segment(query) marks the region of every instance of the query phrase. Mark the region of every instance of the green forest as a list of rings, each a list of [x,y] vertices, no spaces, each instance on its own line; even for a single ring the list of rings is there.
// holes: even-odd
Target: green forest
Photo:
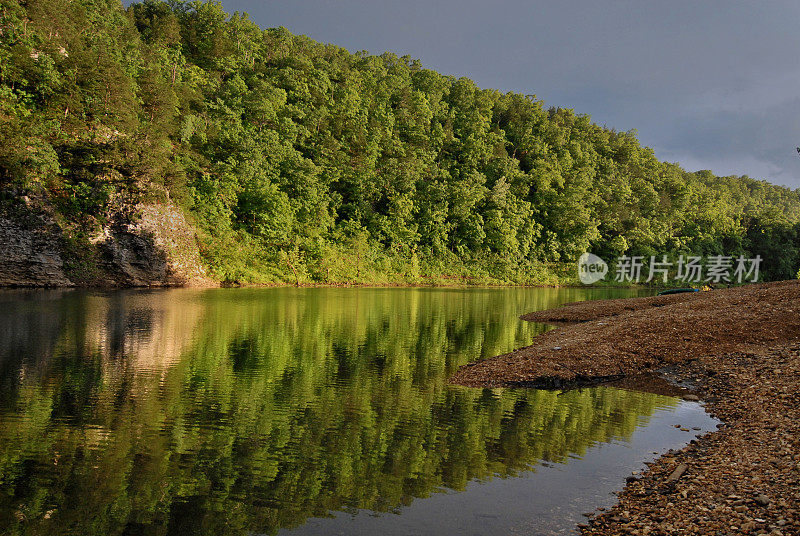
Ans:
[[[630,132],[621,132],[594,124],[589,116],[569,109],[549,107],[534,96],[479,88],[469,79],[440,75],[407,56],[349,51],[277,28],[262,29],[242,13],[227,14],[218,2],[148,0],[125,7],[119,0],[0,0],[0,193],[4,211],[40,211],[53,215],[63,231],[66,251],[90,257],[97,230],[122,214],[133,220],[141,203],[167,203],[178,207],[196,229],[199,254],[214,279],[232,283],[440,282],[450,280],[486,283],[563,283],[581,252],[590,251],[608,259],[621,255],[762,255],[762,274],[769,279],[793,279],[800,268],[800,192],[743,176],[718,177],[709,171],[687,172],[675,163],[662,162]]]

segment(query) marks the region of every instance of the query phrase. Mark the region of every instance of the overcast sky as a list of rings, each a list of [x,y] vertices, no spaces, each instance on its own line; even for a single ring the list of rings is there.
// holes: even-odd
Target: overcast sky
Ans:
[[[642,143],[653,148],[660,159],[678,162],[687,170],[710,169],[719,174],[745,174],[796,188],[800,187],[800,157],[794,148],[800,144],[800,92],[800,2],[784,1],[756,2],[651,1],[535,1],[412,0],[384,1],[266,0],[222,0],[227,12],[246,11],[262,27],[284,26],[296,33],[342,46],[352,51],[366,50],[375,55],[387,51],[420,59],[426,67],[451,75],[469,77],[482,87],[538,95],[546,104],[570,108],[590,115],[595,122],[621,130],[636,129]]]

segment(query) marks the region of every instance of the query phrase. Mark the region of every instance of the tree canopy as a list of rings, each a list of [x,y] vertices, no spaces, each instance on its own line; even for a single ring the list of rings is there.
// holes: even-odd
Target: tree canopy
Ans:
[[[590,117],[564,108],[548,108],[534,96],[479,88],[469,79],[439,75],[408,56],[358,54],[277,28],[262,30],[243,13],[227,14],[219,2],[148,0],[125,7],[117,0],[0,0],[0,185],[8,196],[33,195],[46,200],[63,218],[65,228],[79,238],[99,223],[113,203],[168,198],[183,207],[197,222],[203,256],[219,279],[234,281],[302,280],[329,281],[450,273],[518,282],[541,278],[588,250],[607,257],[624,254],[762,254],[767,278],[792,278],[800,265],[800,192],[745,177],[716,177],[710,171],[688,172],[675,164],[658,161],[651,149],[640,145],[634,132],[620,132],[591,123]]]

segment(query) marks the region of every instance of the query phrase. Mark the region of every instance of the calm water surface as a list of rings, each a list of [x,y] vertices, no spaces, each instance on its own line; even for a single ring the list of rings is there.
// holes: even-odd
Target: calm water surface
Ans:
[[[714,423],[699,406],[665,396],[604,387],[562,392],[519,389],[471,389],[449,386],[445,380],[459,365],[526,345],[546,327],[517,320],[520,314],[570,301],[628,295],[625,291],[572,289],[300,289],[287,288],[94,292],[72,291],[0,291],[0,531],[4,534],[293,534],[549,534],[570,532],[585,511],[612,503],[626,476],[657,452],[685,444],[692,436],[673,425],[710,429]]]

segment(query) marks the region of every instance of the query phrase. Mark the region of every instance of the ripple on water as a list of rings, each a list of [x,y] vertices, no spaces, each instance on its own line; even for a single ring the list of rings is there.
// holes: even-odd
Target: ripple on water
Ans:
[[[714,429],[701,406],[660,394],[605,387],[560,392],[523,389],[470,389],[448,385],[447,378],[462,364],[528,344],[546,328],[518,320],[520,313],[589,297],[582,289],[216,289],[97,293],[65,292],[47,301],[32,298],[36,293],[0,296],[0,383],[0,521],[7,532],[107,534],[131,529],[144,534],[235,534],[293,532],[301,534],[488,534],[515,531],[547,533],[572,530],[583,512],[610,503],[626,476],[663,450],[681,446],[694,436],[680,429]]]

